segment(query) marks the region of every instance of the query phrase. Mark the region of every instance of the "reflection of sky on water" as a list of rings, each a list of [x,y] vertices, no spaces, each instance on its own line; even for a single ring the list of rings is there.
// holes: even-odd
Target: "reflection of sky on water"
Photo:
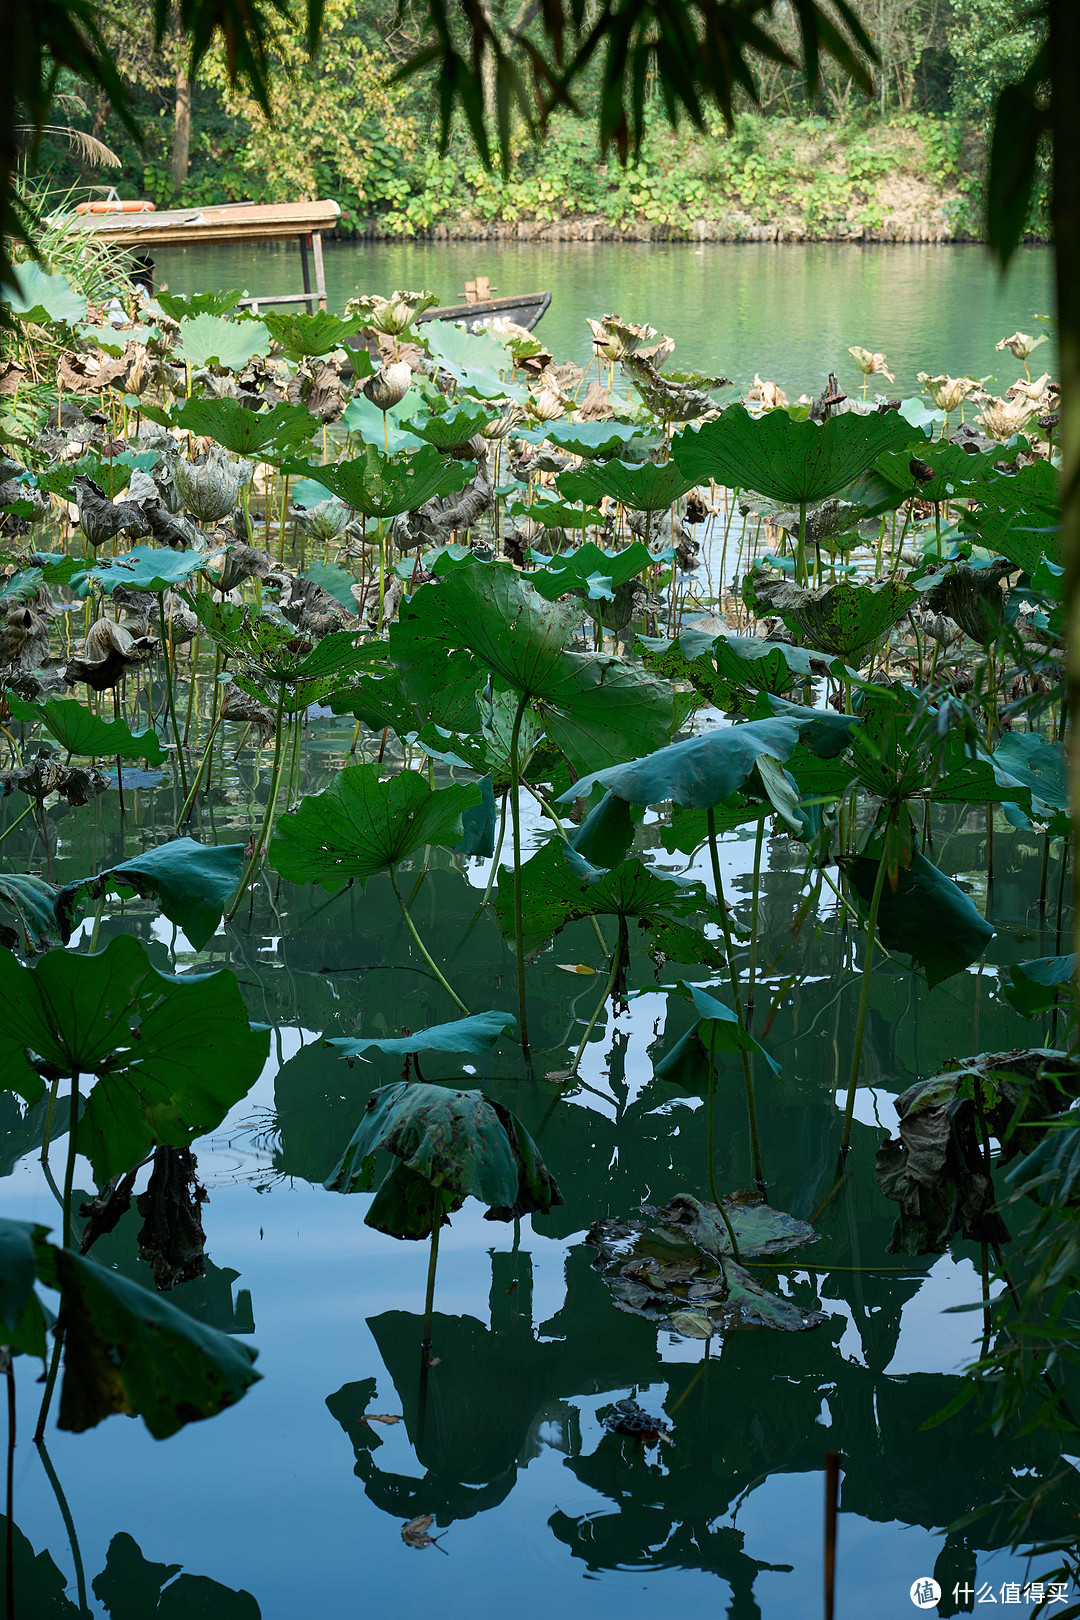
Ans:
[[[689,1014],[658,986],[647,958],[636,954],[628,1011],[597,1026],[575,1095],[519,1080],[512,1049],[470,1063],[467,1074],[521,1114],[563,1184],[567,1205],[520,1234],[531,1268],[531,1302],[515,1316],[513,1228],[485,1222],[472,1204],[443,1235],[435,1309],[466,1326],[468,1350],[441,1369],[463,1430],[486,1444],[500,1423],[521,1447],[493,1483],[455,1477],[455,1439],[429,1477],[455,1508],[443,1555],[406,1549],[387,1481],[426,1478],[407,1423],[380,1428],[364,1477],[326,1398],[374,1377],[373,1412],[408,1414],[427,1262],[426,1245],[398,1243],[363,1226],[366,1197],[329,1195],[319,1187],[352,1130],[369,1088],[396,1077],[398,1059],[346,1066],[319,1044],[321,1034],[422,1027],[447,1013],[414,971],[383,880],[315,912],[323,897],[282,895],[280,916],[260,913],[235,962],[255,1017],[275,1025],[271,1061],[251,1094],[199,1151],[211,1260],[250,1292],[263,1380],[239,1406],[158,1446],[138,1424],[114,1418],[86,1437],[57,1436],[51,1449],[73,1506],[88,1572],[100,1570],[115,1531],[130,1530],[147,1558],[184,1565],[257,1597],[264,1620],[364,1611],[378,1617],[435,1604],[452,1620],[504,1613],[647,1618],[727,1605],[732,1584],[749,1583],[763,1616],[819,1614],[823,1456],[828,1448],[852,1453],[841,1524],[840,1612],[907,1613],[910,1580],[935,1568],[942,1525],[970,1508],[962,1484],[967,1451],[988,1480],[1011,1478],[1007,1453],[995,1461],[978,1435],[917,1430],[946,1400],[978,1330],[979,1315],[945,1312],[978,1296],[973,1249],[913,1263],[886,1253],[893,1212],[872,1186],[873,1151],[893,1122],[892,1097],[952,1054],[1014,1044],[1017,1026],[994,981],[997,968],[1047,947],[1023,897],[1037,891],[1038,841],[999,830],[994,939],[984,975],[961,974],[930,995],[902,963],[883,963],[876,975],[847,1210],[836,1200],[821,1218],[821,1258],[894,1271],[819,1278],[825,1327],[804,1336],[738,1334],[710,1347],[616,1311],[581,1242],[591,1221],[701,1184],[704,1131],[701,1103],[655,1081],[649,1049],[685,1029]],[[831,1183],[859,970],[827,894],[796,945],[789,940],[803,857],[782,837],[764,845],[761,965],[772,988],[801,959],[806,975],[768,1033],[784,1081],[758,1075],[764,1149],[775,1204],[809,1216]],[[472,1001],[513,1002],[505,947],[490,923],[465,936],[490,866],[474,860],[462,875],[439,853],[418,903],[419,924]],[[547,1069],[579,1039],[602,981],[563,974],[558,963],[599,962],[592,930],[577,924],[530,968]],[[19,1525],[70,1572],[62,1523],[28,1444],[16,1453]],[[674,1422],[673,1440],[650,1462],[604,1431],[600,1414],[628,1394]],[[749,1180],[740,1079],[725,1071],[719,1087],[719,1183],[736,1188]],[[58,1224],[32,1156],[0,1183],[2,1213]],[[950,871],[966,878],[983,869],[985,821],[970,814],[941,839]],[[750,828],[722,842],[724,885],[747,921],[754,838]],[[711,882],[707,861],[666,855],[652,814],[641,835],[657,865]],[[125,915],[165,962],[173,930],[130,902]],[[1024,1578],[1006,1555],[978,1554],[980,1579]],[[39,1391],[20,1365],[21,1434],[29,1434]],[[61,879],[89,867],[69,819]],[[526,849],[548,835],[537,805],[523,801]],[[327,748],[305,759],[313,785],[337,759]],[[809,1275],[794,1270],[776,1285],[804,1297]],[[473,1512],[467,1492],[490,1488],[494,1506]],[[923,1472],[932,1505],[923,1512],[915,1485]],[[391,965],[363,956],[372,939]],[[686,1511],[694,1483],[702,1522]],[[195,964],[179,940],[179,966]]]

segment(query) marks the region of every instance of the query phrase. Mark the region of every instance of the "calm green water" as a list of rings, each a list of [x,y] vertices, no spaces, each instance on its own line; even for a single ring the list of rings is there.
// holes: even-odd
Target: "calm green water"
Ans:
[[[863,382],[847,351],[853,343],[888,355],[898,393],[918,392],[918,371],[994,377],[1004,389],[1020,371],[1010,355],[995,353],[994,343],[1017,330],[1039,333],[1034,317],[1052,310],[1052,265],[1049,249],[1025,249],[1003,279],[981,247],[735,244],[665,245],[455,243],[329,244],[325,252],[329,304],[339,312],[355,293],[429,287],[446,303],[461,300],[466,280],[485,273],[501,295],[547,290],[554,296],[539,330],[557,358],[587,363],[591,350],[585,318],[609,311],[650,324],[676,338],[676,356],[669,364],[721,372],[743,386],[758,372],[791,392],[820,391],[831,369],[850,390]],[[159,255],[158,274],[177,292],[244,286],[252,295],[294,291],[303,285],[296,245],[188,250]],[[1039,372],[1052,365],[1053,349],[1048,343],[1033,358]]]
[[[894,1117],[890,1099],[951,1055],[1015,1045],[1018,1024],[997,986],[1001,964],[1052,950],[1054,936],[1037,925],[1038,845],[998,824],[998,879],[988,910],[999,931],[982,972],[963,973],[930,994],[909,970],[886,962],[876,975],[849,1189],[819,1216],[821,1262],[899,1268],[888,1272],[783,1273],[779,1287],[828,1316],[812,1334],[735,1333],[707,1348],[614,1308],[582,1237],[592,1221],[703,1186],[704,1122],[700,1106],[653,1077],[649,1048],[683,1031],[690,1011],[662,993],[647,957],[635,953],[630,1013],[599,1023],[574,1094],[521,1077],[517,1051],[498,1051],[476,1079],[521,1116],[559,1180],[566,1204],[516,1231],[465,1207],[443,1238],[429,1402],[420,1425],[418,1363],[427,1245],[396,1242],[363,1226],[366,1199],[321,1190],[373,1087],[398,1077],[400,1059],[346,1066],[319,1042],[322,1034],[388,1033],[445,1019],[449,1007],[416,958],[384,878],[334,901],[264,884],[254,917],[198,957],[139,901],[110,902],[101,939],[122,928],[145,939],[161,967],[232,962],[254,1017],[273,1025],[272,1058],[256,1090],[198,1153],[208,1188],[209,1277],[170,1296],[202,1318],[257,1343],[263,1380],[239,1405],[159,1446],[139,1423],[113,1417],[92,1434],[51,1438],[90,1581],[121,1530],[151,1559],[253,1595],[253,1603],[207,1588],[207,1607],[160,1610],[230,1620],[438,1613],[456,1620],[561,1615],[646,1620],[688,1613],[816,1619],[820,1612],[824,1453],[843,1453],[839,1615],[906,1616],[910,1583],[937,1568],[939,1581],[1024,1579],[991,1515],[943,1544],[942,1529],[1049,1461],[1039,1437],[1005,1445],[978,1431],[969,1413],[926,1433],[919,1427],[954,1395],[979,1317],[943,1313],[979,1297],[974,1245],[906,1265],[886,1252],[893,1210],[873,1188],[873,1154]],[[809,1217],[831,1187],[858,985],[851,939],[825,905],[793,944],[789,927],[802,890],[798,849],[781,836],[766,843],[761,960],[770,994],[797,967],[806,977],[769,1032],[784,1080],[759,1076],[764,1155],[775,1204]],[[475,1008],[514,1005],[514,964],[489,915],[472,927],[489,863],[437,853],[414,901],[414,918]],[[139,793],[122,823],[115,793],[74,814],[52,813],[58,880],[96,869],[168,837],[177,806],[169,786]],[[558,964],[600,961],[590,928],[568,928],[530,971],[530,1018],[538,1074],[564,1067],[598,995],[596,978],[570,978]],[[73,1577],[64,1525],[29,1440],[39,1395],[21,1361],[16,1500],[20,1529]],[[58,1221],[36,1165],[34,1122],[19,1124],[9,1095],[0,1204],[4,1216]],[[243,753],[195,832],[210,841],[247,837],[267,773]],[[984,820],[939,825],[934,857],[986,907]],[[738,1188],[751,1179],[740,1074],[733,1065],[722,1081],[718,1184]],[[603,1430],[602,1415],[627,1394],[673,1425],[658,1455]],[[349,735],[313,716],[304,753],[304,789],[324,785],[345,760]],[[725,885],[748,923],[752,838],[724,841]],[[144,1281],[133,1211],[94,1253]],[[436,1514],[444,1552],[404,1546],[399,1527],[422,1513]],[[41,847],[21,824],[3,845],[13,870],[41,869]],[[112,1619],[141,1620],[135,1551],[126,1542],[128,1603]],[[640,837],[658,863],[674,868],[651,816]],[[1051,1502],[1036,1534],[1071,1533]],[[394,1427],[364,1425],[363,1411],[404,1416]],[[429,1078],[458,1074],[447,1060],[424,1065]]]

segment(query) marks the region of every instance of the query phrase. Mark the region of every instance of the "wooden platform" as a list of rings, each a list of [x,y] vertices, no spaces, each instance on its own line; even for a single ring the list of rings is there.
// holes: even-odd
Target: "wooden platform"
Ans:
[[[238,203],[196,208],[164,210],[146,214],[82,215],[81,228],[120,246],[153,249],[222,243],[239,243],[270,240],[297,240],[335,226],[340,214],[339,204],[331,200],[277,204]]]
[[[159,211],[145,214],[81,215],[79,228],[136,254],[141,272],[136,278],[153,290],[155,269],[152,252],[165,248],[274,241],[297,241],[300,247],[303,292],[243,299],[241,305],[252,306],[304,303],[309,313],[327,306],[321,231],[334,228],[341,212],[337,203],[331,200],[277,204],[242,203]],[[316,285],[312,288],[312,263]]]

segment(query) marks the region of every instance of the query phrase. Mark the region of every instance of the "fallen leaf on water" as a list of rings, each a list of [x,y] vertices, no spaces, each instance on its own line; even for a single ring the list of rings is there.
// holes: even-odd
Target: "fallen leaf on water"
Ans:
[[[436,1544],[436,1538],[431,1537],[428,1532],[435,1518],[431,1513],[420,1516],[405,1524],[401,1530],[401,1538],[406,1545],[418,1549],[422,1549]]]
[[[550,1082],[561,1085],[577,1079],[575,1072],[571,1070],[558,1070],[548,1072],[543,1076],[544,1080]]]
[[[595,976],[597,969],[585,964],[571,964],[561,963],[557,965],[560,970],[574,975],[591,976]]]
[[[393,1425],[403,1420],[401,1415],[379,1414],[365,1414],[365,1421],[370,1424],[375,1423]]]
[[[687,1310],[673,1312],[668,1319],[668,1325],[682,1336],[699,1339],[709,1339],[716,1330],[715,1324],[704,1312]]]

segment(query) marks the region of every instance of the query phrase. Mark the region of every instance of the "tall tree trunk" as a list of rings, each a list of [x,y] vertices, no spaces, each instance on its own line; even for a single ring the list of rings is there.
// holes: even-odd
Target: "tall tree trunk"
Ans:
[[[177,70],[175,86],[175,117],[171,167],[174,195],[180,195],[188,174],[191,130],[191,86],[186,67],[182,65]]]
[[[1066,632],[1066,683],[1069,724],[1066,744],[1072,820],[1072,885],[1075,927],[1080,927],[1080,744],[1080,163],[1076,160],[1080,149],[1080,9],[1077,0],[1049,0],[1052,132],[1054,156],[1052,205],[1062,400],[1059,433],[1061,456],[1061,548],[1065,571]]]

